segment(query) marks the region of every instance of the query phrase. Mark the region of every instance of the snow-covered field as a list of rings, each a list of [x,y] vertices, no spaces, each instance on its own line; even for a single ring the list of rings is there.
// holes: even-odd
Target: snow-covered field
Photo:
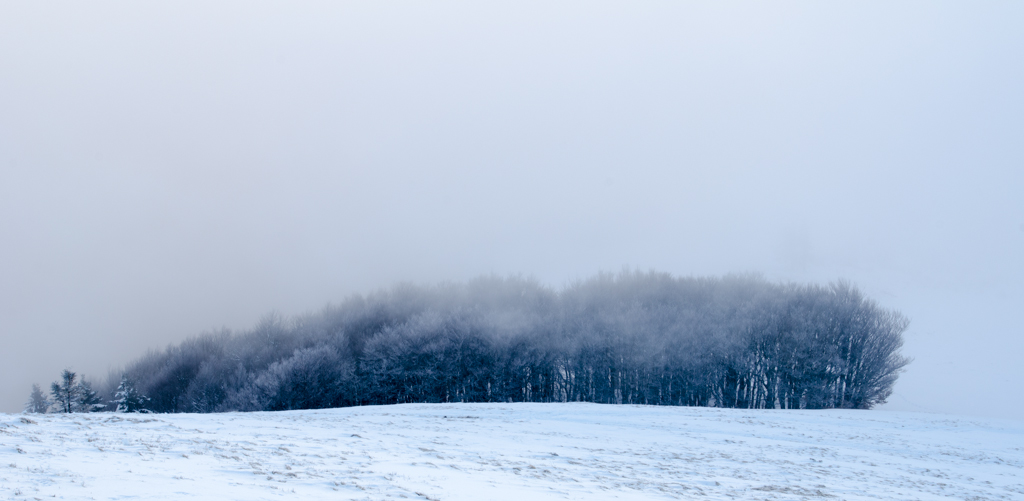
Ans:
[[[589,404],[420,404],[272,413],[184,415],[0,415],[0,497],[14,499],[426,499],[430,500],[651,499],[1024,499],[1024,422],[883,411],[756,411],[676,407],[617,406]]]

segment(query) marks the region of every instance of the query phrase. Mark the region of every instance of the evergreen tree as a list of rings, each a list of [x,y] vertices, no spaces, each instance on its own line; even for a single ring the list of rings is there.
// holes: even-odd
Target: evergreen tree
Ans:
[[[42,391],[38,384],[33,384],[30,398],[25,407],[24,412],[27,413],[45,413],[49,410],[50,402]]]
[[[126,375],[122,375],[120,383],[116,391],[115,396],[116,412],[124,413],[131,412],[148,412],[145,407],[146,404],[150,399],[139,392],[133,380]]]
[[[73,407],[74,412],[94,412],[102,409],[106,406],[102,402],[102,400],[92,388],[90,383],[82,379],[76,386],[76,392],[77,399]]]
[[[77,374],[65,368],[62,372],[60,381],[51,383],[51,393],[54,399],[53,404],[56,413],[70,413],[75,411],[79,401],[79,391],[80,387],[77,383]]]

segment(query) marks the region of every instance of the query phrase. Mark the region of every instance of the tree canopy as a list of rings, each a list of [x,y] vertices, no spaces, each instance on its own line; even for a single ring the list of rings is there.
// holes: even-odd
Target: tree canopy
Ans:
[[[869,408],[885,401],[907,360],[899,352],[908,322],[900,313],[879,307],[846,281],[825,286],[773,283],[756,276],[728,276],[720,278],[682,278],[656,272],[622,272],[579,281],[557,291],[529,279],[482,277],[466,283],[429,286],[401,285],[366,296],[355,296],[321,311],[289,319],[269,314],[249,331],[208,333],[138,359],[107,386],[120,386],[118,405],[156,412],[199,412],[302,409],[358,405],[423,402],[586,402],[762,408]],[[132,404],[125,404],[129,386]]]

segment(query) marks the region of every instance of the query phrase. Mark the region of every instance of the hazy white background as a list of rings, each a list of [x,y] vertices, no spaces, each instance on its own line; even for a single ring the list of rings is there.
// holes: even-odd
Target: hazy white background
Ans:
[[[34,381],[46,385],[66,366],[97,380],[143,353],[213,328],[245,329],[271,309],[290,316],[401,281],[463,280],[484,273],[522,273],[557,287],[574,279],[629,267],[698,276],[757,270],[772,280],[825,282],[847,277],[885,306],[901,310],[912,319],[904,353],[914,358],[886,408],[1024,418],[1024,156],[1024,4],[1013,2],[416,2],[203,2],[128,2],[5,2],[0,5],[0,411],[20,411]]]

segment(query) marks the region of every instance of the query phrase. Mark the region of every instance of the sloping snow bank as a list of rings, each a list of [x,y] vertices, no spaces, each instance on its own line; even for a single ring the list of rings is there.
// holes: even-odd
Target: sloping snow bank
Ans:
[[[290,412],[158,415],[90,414],[30,416],[0,414],[0,497],[14,499],[402,499],[455,500],[624,499],[948,499],[1024,499],[1024,422],[876,411],[758,411],[676,407],[615,406],[592,404],[420,404]]]

